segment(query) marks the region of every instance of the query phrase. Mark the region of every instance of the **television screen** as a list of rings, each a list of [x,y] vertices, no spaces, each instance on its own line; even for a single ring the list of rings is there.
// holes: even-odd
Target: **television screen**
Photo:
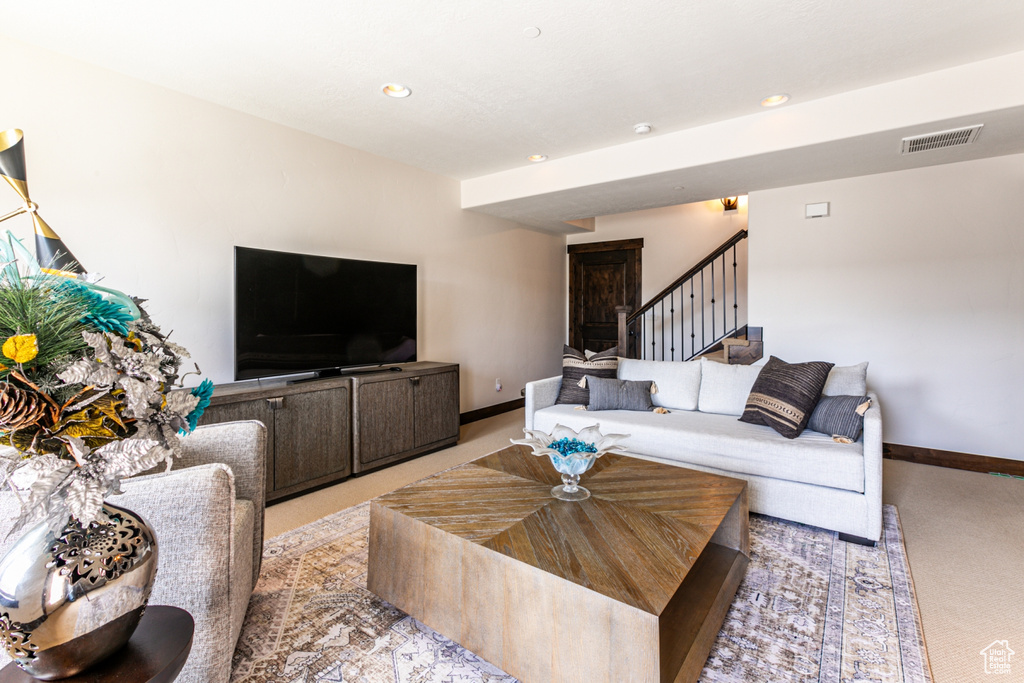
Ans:
[[[271,251],[235,246],[235,380],[416,360],[417,304],[417,277],[415,265],[365,261]]]

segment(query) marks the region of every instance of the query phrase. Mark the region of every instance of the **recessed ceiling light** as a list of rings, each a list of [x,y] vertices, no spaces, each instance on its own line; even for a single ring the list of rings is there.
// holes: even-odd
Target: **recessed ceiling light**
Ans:
[[[673,187],[674,190],[680,191],[686,188],[683,187],[685,186],[679,185],[678,185]]]
[[[541,162],[547,160],[548,156],[541,154],[535,154],[527,157],[528,161],[535,162]]]
[[[523,29],[523,34],[525,38],[537,38],[541,34],[541,30],[537,27],[527,27]]]
[[[403,85],[396,83],[388,83],[382,86],[382,91],[385,95],[396,98],[403,98],[408,97],[411,93],[411,89]]]
[[[760,103],[761,106],[766,107],[772,107],[780,105],[788,101],[790,96],[787,94],[776,94],[764,98]]]
[[[639,123],[634,126],[634,130],[636,134],[640,135],[649,134],[652,130],[652,124],[645,122]]]

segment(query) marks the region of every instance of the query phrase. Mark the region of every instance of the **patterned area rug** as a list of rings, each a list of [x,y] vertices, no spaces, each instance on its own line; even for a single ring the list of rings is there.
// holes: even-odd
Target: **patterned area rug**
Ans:
[[[931,677],[896,507],[883,507],[883,540],[875,549],[841,542],[834,532],[751,514],[751,562],[700,679],[717,682],[785,681],[931,683]],[[233,663],[232,682],[459,683],[515,683],[515,679],[368,592],[365,586],[369,508],[365,503],[266,541],[261,578],[251,601]]]

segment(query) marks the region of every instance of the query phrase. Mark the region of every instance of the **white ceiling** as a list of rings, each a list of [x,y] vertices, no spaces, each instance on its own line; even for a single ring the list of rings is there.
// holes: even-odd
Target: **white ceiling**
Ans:
[[[540,152],[555,160],[638,140],[631,127],[642,120],[652,122],[655,131],[645,139],[760,112],[759,99],[778,91],[792,94],[791,106],[853,90],[1024,50],[1024,3],[1020,0],[783,0],[555,0],[375,0],[310,0],[288,3],[259,0],[186,0],[163,4],[136,0],[16,2],[1,0],[3,35],[456,179],[469,179],[527,166],[526,155]],[[383,97],[379,87],[390,80],[411,86],[413,96],[400,100]],[[540,27],[540,37],[525,38],[523,28]]]

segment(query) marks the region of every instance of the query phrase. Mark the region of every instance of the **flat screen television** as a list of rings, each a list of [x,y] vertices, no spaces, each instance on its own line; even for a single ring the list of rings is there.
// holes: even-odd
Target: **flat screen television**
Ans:
[[[326,375],[343,368],[415,361],[417,328],[417,266],[280,252],[235,246],[235,379],[240,380],[312,372]]]

